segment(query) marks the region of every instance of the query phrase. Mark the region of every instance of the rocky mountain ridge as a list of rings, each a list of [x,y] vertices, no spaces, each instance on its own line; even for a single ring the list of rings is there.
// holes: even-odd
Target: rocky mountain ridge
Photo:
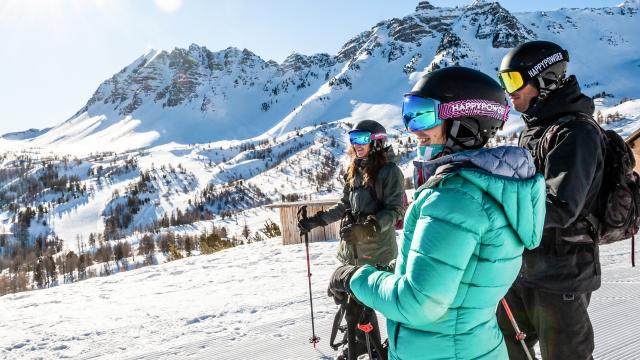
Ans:
[[[426,1],[417,4],[415,12],[404,17],[382,21],[348,40],[336,55],[291,53],[281,64],[261,58],[248,49],[228,48],[216,52],[193,43],[188,49],[152,50],[137,59],[101,84],[83,107],[65,123],[51,129],[52,133],[25,138],[33,146],[43,147],[80,142],[88,137],[101,137],[130,138],[128,144],[107,150],[130,149],[173,142],[198,143],[227,139],[244,139],[259,136],[273,136],[292,129],[348,117],[357,103],[380,104],[397,104],[397,99],[422,73],[446,66],[459,65],[475,67],[489,73],[494,72],[501,56],[509,49],[525,41],[541,38],[557,41],[569,49],[574,59],[586,58],[590,49],[589,41],[574,42],[583,33],[591,36],[597,30],[597,45],[603,47],[602,52],[613,54],[604,62],[618,68],[623,66],[616,58],[622,57],[631,62],[640,62],[632,50],[638,45],[631,29],[640,25],[637,1],[629,0],[617,7],[596,9],[565,9],[525,13],[511,13],[497,2],[475,1],[468,6],[451,8],[437,7]],[[612,89],[612,81],[587,70],[585,62],[581,61],[572,70],[585,74],[594,94],[605,90],[617,99],[639,97],[631,87]]]

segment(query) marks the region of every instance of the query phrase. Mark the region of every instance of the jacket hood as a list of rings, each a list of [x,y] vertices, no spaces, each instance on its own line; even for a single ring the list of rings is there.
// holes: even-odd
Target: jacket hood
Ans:
[[[548,122],[554,121],[565,114],[579,112],[587,114],[591,116],[595,109],[594,103],[592,99],[582,93],[576,77],[572,75],[567,78],[562,86],[556,90],[551,92],[545,99],[538,101],[521,115],[525,122],[530,125],[542,125]]]
[[[456,153],[426,162],[414,161],[414,165],[422,170],[424,174],[433,174],[422,187],[434,187],[448,176],[458,174],[481,189],[502,205],[506,216],[512,228],[516,231],[525,247],[531,250],[539,245],[544,224],[546,193],[544,178],[541,174],[537,174],[532,156],[526,149],[512,146],[493,147]]]

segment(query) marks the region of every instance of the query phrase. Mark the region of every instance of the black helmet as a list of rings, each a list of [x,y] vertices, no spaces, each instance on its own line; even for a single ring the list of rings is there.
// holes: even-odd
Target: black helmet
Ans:
[[[383,150],[386,139],[387,132],[383,125],[373,120],[361,120],[353,127],[351,131],[365,131],[369,132],[379,138],[371,141],[372,146],[370,151],[378,151]]]
[[[569,59],[569,53],[557,44],[547,41],[531,41],[523,44],[511,50],[502,60],[499,70],[499,79],[507,92],[512,93],[530,83],[536,87],[540,93],[540,98],[543,99],[550,92],[561,86],[565,76]]]
[[[501,129],[508,114],[508,106],[503,88],[491,77],[479,71],[464,67],[454,66],[433,71],[423,76],[406,96],[410,95],[437,100],[443,105],[465,106],[465,100],[478,100],[473,104],[486,104],[498,109],[499,114],[484,115],[472,114],[457,117],[449,116],[445,122],[447,137],[446,149],[450,152],[454,152],[469,149],[481,148]]]
[[[358,130],[371,132],[373,134],[379,134],[377,133],[385,134],[387,133],[385,128],[379,123],[373,120],[361,120],[351,129],[354,130]]]

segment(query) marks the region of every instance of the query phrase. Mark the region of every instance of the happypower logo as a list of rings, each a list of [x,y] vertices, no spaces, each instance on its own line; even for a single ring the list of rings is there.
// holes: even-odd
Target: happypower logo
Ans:
[[[454,118],[468,116],[485,116],[494,118],[499,120],[506,121],[509,111],[509,107],[495,102],[478,99],[472,99],[457,101],[441,104],[439,104],[438,109],[439,118],[444,120]]]
[[[559,62],[565,60],[564,55],[560,52],[552,55],[546,58],[541,61],[528,71],[528,75],[532,78],[538,75],[542,71],[554,64]]]

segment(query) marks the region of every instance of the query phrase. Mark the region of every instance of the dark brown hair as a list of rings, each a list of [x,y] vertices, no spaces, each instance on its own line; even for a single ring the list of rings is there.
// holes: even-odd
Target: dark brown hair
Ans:
[[[370,151],[367,157],[364,168],[363,181],[364,185],[369,188],[374,189],[376,178],[380,169],[388,162],[387,152],[383,149],[379,151]],[[346,181],[352,188],[355,187],[355,181],[358,168],[357,156],[353,146],[349,146],[348,153],[352,160],[347,170]],[[371,144],[372,148],[373,144]]]

